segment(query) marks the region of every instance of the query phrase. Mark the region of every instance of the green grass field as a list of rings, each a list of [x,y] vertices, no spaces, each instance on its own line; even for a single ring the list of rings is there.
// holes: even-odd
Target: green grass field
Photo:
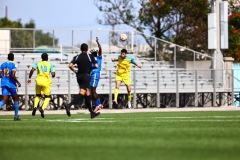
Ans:
[[[238,160],[240,156],[240,111],[213,111],[211,112],[169,112],[147,113],[136,113],[102,114],[97,118],[91,121],[88,114],[82,114],[72,115],[70,118],[65,115],[46,115],[43,120],[39,114],[34,117],[29,115],[21,116],[22,122],[13,122],[13,116],[0,116],[0,159],[5,160],[92,160],[96,159],[107,160],[198,160],[202,159],[207,160]]]

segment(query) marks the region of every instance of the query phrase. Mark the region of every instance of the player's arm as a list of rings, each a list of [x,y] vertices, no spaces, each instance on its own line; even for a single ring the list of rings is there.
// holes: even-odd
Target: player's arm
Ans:
[[[51,63],[50,70],[52,77],[53,79],[55,76],[55,69],[53,65]]]
[[[78,56],[74,56],[72,60],[69,64],[68,66],[70,70],[74,72],[75,73],[77,73],[77,69],[76,71],[74,66],[76,62],[76,60]]]
[[[68,66],[70,70],[74,72],[75,73],[77,73],[77,69],[76,71],[74,65],[71,61]]]
[[[52,78],[56,77],[55,76],[55,72],[51,72]]]
[[[28,84],[31,83],[31,78],[33,74],[36,69],[34,68],[33,67],[30,71],[28,81],[27,80]]]
[[[94,66],[96,68],[98,68],[98,63],[95,63]]]
[[[0,78],[2,78],[2,70],[0,70]]]
[[[119,60],[115,58],[114,58],[110,59],[113,61],[111,62],[115,62]]]
[[[99,49],[98,54],[98,56],[102,56],[102,48],[99,42],[98,36],[97,38],[96,36],[96,41]]]
[[[15,80],[18,85],[18,87],[21,87],[21,84],[18,80],[15,74],[16,72],[16,70],[12,70],[12,74],[11,77]]]
[[[141,68],[143,67],[138,64],[139,63],[134,62],[133,64],[139,68]]]

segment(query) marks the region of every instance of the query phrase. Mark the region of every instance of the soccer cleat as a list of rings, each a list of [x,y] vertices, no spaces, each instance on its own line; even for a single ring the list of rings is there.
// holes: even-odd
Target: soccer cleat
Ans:
[[[44,118],[44,109],[43,111],[42,107],[40,107],[39,110],[41,114],[41,117]]]
[[[33,108],[32,115],[33,116],[35,116],[37,108]]]
[[[114,99],[112,102],[112,103],[117,105],[118,104],[117,100]]]
[[[70,118],[71,115],[70,110],[70,106],[68,104],[64,103],[63,104],[65,108],[66,112],[66,113]]]
[[[102,109],[103,107],[103,105],[101,104],[99,105],[95,108],[94,112],[96,112]]]
[[[95,112],[97,113],[93,112],[91,114],[90,112],[91,119],[92,119],[98,116],[99,114],[100,116],[100,112]]]
[[[133,107],[131,105],[131,103],[132,102],[128,101],[128,108],[129,108]]]
[[[20,116],[16,117],[14,117],[14,121],[20,121],[22,120],[18,117]]]

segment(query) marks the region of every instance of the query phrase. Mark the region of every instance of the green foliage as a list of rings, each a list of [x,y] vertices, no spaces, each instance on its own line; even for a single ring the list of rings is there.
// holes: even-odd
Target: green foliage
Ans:
[[[235,60],[236,62],[240,62],[240,5],[236,5],[232,2],[230,2],[230,6],[229,23],[229,48],[227,52],[227,56],[232,56]]]
[[[158,38],[169,40],[176,43],[187,47],[193,49],[200,51],[202,50],[207,51],[207,15],[209,11],[208,0],[167,0],[138,0],[138,7],[134,6],[135,4],[131,1],[123,0],[119,1],[111,0],[96,0],[95,3],[99,10],[104,13],[104,19],[100,20],[101,24],[112,25],[125,24],[135,29],[140,32],[149,33]],[[149,46],[154,50],[154,45],[153,47],[152,42],[148,37],[144,37]],[[114,19],[114,24],[109,21],[109,19]],[[111,12],[108,12],[110,8]]]
[[[12,21],[11,21],[6,18],[1,18],[0,21],[0,28],[22,28],[23,27],[21,21],[22,20]]]
[[[0,28],[13,28],[11,31],[11,48],[33,48],[38,46],[43,45],[53,46],[53,39],[56,46],[58,43],[58,39],[54,38],[50,33],[44,33],[43,31],[39,30],[35,30],[35,22],[32,20],[25,24],[22,24],[20,19],[16,21],[12,21],[6,18],[1,18],[0,21]],[[25,29],[20,29],[23,28]]]

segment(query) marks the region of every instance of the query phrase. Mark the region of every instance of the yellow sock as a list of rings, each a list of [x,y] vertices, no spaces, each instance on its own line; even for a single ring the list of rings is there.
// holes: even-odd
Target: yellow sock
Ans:
[[[119,89],[115,89],[114,94],[114,100],[117,100],[119,91]]]
[[[42,106],[43,111],[48,105],[50,100],[50,97],[46,97],[44,100],[44,102]]]
[[[38,106],[39,100],[40,102],[40,97],[38,96],[37,95],[34,99],[34,108],[37,108]]]
[[[128,101],[131,101],[132,95],[132,93],[130,92],[128,92]]]

